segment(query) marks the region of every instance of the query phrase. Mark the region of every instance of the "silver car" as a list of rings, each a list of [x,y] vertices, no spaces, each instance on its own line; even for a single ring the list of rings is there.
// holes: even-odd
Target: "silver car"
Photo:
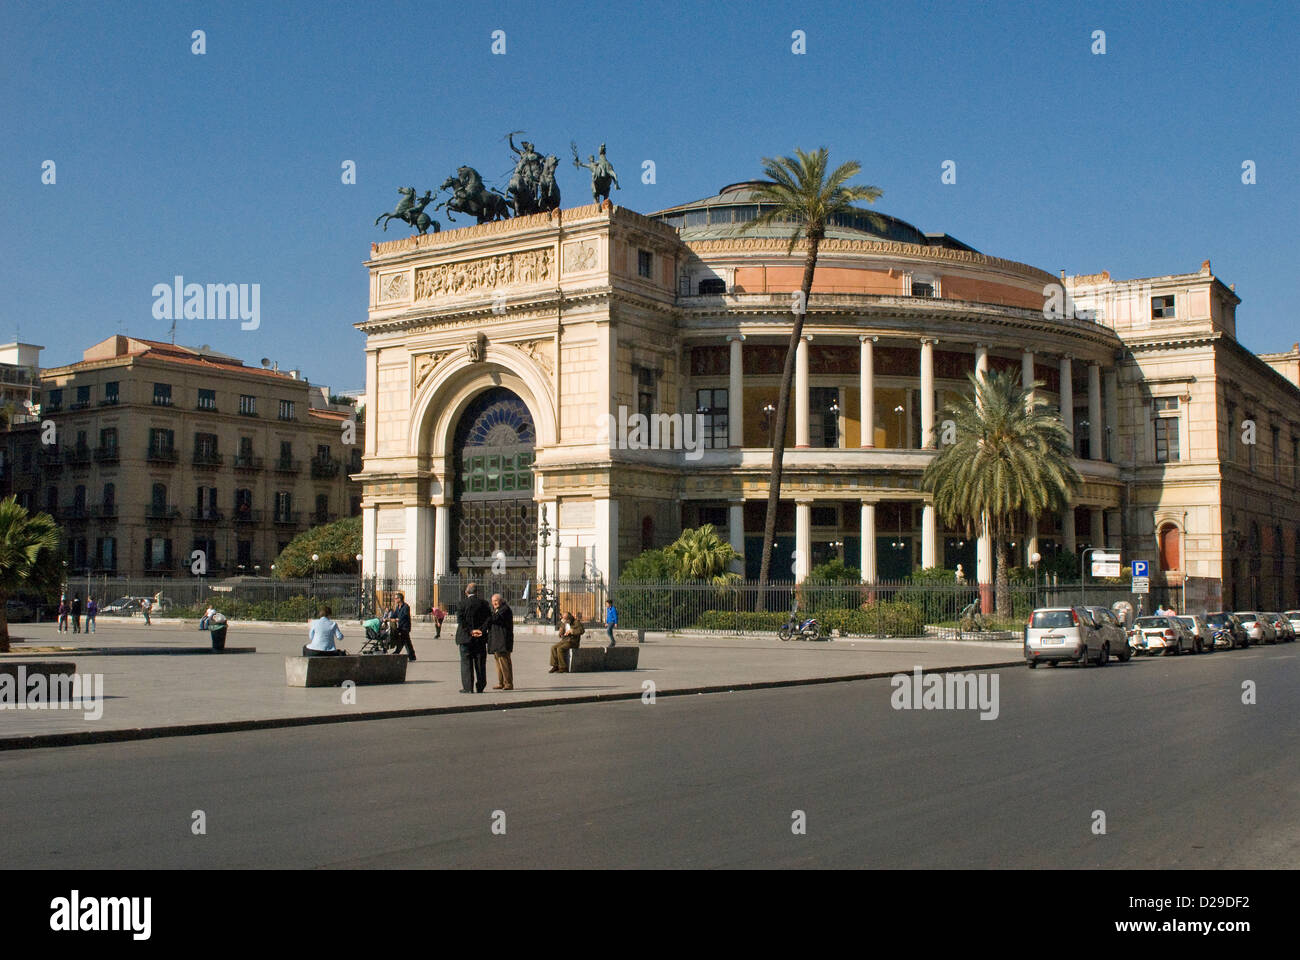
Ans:
[[[1137,652],[1148,654],[1178,655],[1193,649],[1194,641],[1188,629],[1174,616],[1146,616],[1137,618],[1134,627],[1132,645]]]
[[[1084,608],[1088,613],[1108,646],[1110,654],[1116,657],[1122,662],[1128,662],[1133,654],[1128,643],[1128,634],[1112,610],[1106,607],[1089,606]]]
[[[1278,612],[1267,611],[1262,614],[1273,626],[1277,635],[1278,642],[1291,642],[1295,640],[1295,631],[1288,617]]]
[[[1107,639],[1084,607],[1039,608],[1031,614],[1025,630],[1024,645],[1025,658],[1030,668],[1035,668],[1039,662],[1046,662],[1054,666],[1063,660],[1085,664],[1093,662],[1102,667],[1109,661],[1110,649]]]
[[[1277,643],[1277,635],[1276,630],[1263,614],[1255,611],[1237,611],[1236,615],[1241,620],[1251,644],[1272,643]]]
[[[1205,617],[1200,615],[1176,617],[1191,633],[1193,638],[1193,649],[1195,653],[1202,653],[1213,652],[1215,648],[1214,633]]]

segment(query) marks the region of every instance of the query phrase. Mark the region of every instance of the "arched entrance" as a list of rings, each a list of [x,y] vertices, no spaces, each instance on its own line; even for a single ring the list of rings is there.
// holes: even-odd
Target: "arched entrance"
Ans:
[[[491,573],[525,579],[536,566],[538,515],[533,496],[532,470],[537,433],[528,407],[518,395],[505,387],[491,387],[473,398],[458,419],[450,464],[453,481],[451,568],[465,578]]]

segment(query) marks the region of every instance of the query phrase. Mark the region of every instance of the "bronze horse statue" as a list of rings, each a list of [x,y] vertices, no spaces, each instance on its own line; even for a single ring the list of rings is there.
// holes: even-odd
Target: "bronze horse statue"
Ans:
[[[428,191],[417,200],[414,187],[399,187],[398,191],[403,197],[393,212],[381,214],[374,223],[378,225],[382,219],[385,233],[390,219],[398,219],[418,230],[419,234],[425,235],[431,225],[436,233],[440,231],[440,225],[432,220],[424,211],[432,199],[432,192]]]
[[[455,222],[452,211],[475,216],[480,224],[508,218],[512,214],[509,199],[497,191],[486,188],[479,173],[471,167],[461,165],[455,177],[449,177],[438,190],[450,190],[453,196],[435,209],[445,206],[450,221]]]

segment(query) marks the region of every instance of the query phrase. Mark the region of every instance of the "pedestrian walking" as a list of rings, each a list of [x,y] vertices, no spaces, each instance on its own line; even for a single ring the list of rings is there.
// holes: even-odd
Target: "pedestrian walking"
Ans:
[[[513,649],[513,612],[500,593],[493,595],[491,599],[492,612],[488,624],[488,652],[494,655],[498,678],[498,684],[493,689],[513,690],[513,676],[511,656]]]
[[[98,605],[96,599],[92,597],[87,600],[85,612],[86,616],[86,633],[96,633],[96,618],[98,611]]]
[[[439,604],[435,604],[431,611],[432,618],[435,626],[435,639],[440,639],[441,631],[447,613],[441,608]]]
[[[611,600],[606,600],[605,604],[606,608],[605,613],[605,624],[608,641],[608,647],[613,648],[615,644],[614,629],[618,622],[618,615],[616,607]]]
[[[78,594],[74,596],[71,607],[71,612],[73,628],[73,633],[80,633],[82,609],[82,602]]]
[[[60,601],[58,608],[58,632],[68,632],[68,624],[70,613],[70,608],[65,596]]]
[[[460,647],[461,693],[484,692],[486,685],[486,628],[491,615],[491,608],[477,593],[477,584],[471,583],[466,586],[465,598],[458,609],[456,643]]]
[[[150,616],[153,602],[151,598],[146,597],[142,600],[141,607],[146,626],[150,626],[151,624]]]
[[[403,592],[398,592],[393,610],[389,616],[393,622],[392,631],[396,646],[394,652],[400,654],[405,649],[409,651],[409,662],[417,659],[410,636],[412,624],[411,617],[411,607],[406,603]]]

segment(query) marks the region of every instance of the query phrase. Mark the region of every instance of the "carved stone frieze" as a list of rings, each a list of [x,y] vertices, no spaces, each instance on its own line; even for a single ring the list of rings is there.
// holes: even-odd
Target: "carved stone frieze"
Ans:
[[[415,276],[415,301],[425,301],[439,297],[464,295],[483,290],[491,290],[510,284],[533,284],[555,280],[554,258],[550,248],[541,248],[472,260],[441,264],[417,269]]]

